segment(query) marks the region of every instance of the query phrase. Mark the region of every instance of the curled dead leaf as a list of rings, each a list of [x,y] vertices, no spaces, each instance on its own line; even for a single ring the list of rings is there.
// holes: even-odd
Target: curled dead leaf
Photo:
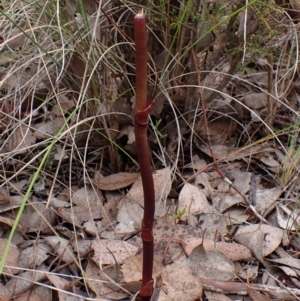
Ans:
[[[138,173],[134,173],[122,172],[124,173],[119,173],[110,175],[106,177],[100,178],[95,179],[95,184],[99,189],[108,191],[121,189],[126,187],[130,185],[138,178],[140,174]]]

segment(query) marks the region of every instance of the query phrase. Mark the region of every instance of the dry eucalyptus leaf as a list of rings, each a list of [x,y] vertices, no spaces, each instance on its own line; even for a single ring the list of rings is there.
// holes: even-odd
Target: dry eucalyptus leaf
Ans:
[[[245,209],[241,208],[237,208],[233,207],[234,208],[231,208],[224,213],[223,212],[223,216],[226,216],[227,220],[227,225],[230,226],[235,225],[239,225],[245,223],[248,219],[249,217],[250,216],[245,214]]]
[[[297,230],[298,229],[298,225],[300,222],[300,218],[299,214],[297,214],[284,205],[279,203],[276,207],[277,209],[277,221],[279,225],[282,229],[293,231],[295,231],[297,226]]]
[[[99,219],[102,217],[102,210],[100,206],[101,205],[97,205],[93,204],[88,207],[84,206],[74,206],[71,208],[64,208],[58,211],[60,216],[66,221],[73,224],[73,223],[77,226],[81,226],[83,222],[90,220]]]
[[[248,286],[247,288],[249,296],[252,301],[271,301],[271,299],[265,295],[264,295],[261,293],[252,289]]]
[[[52,301],[53,299],[52,293],[52,289],[42,286],[35,286],[31,288],[30,289],[20,296],[14,299],[14,301]]]
[[[268,259],[267,260],[269,261],[278,263],[284,265],[289,266],[291,267],[299,270],[300,268],[300,260],[296,258],[288,257],[284,258]],[[300,273],[300,272],[298,272],[298,276]]]
[[[51,247],[43,243],[37,243],[39,244],[34,244],[34,246],[26,248],[27,249],[22,250],[18,263],[19,267],[26,268],[31,268],[31,269],[41,265],[49,256],[49,255],[52,251]]]
[[[258,200],[256,205],[254,206],[258,213],[262,214],[263,215],[278,199],[282,193],[282,188],[279,186],[269,189],[264,188],[262,189],[257,189],[256,195],[256,199]]]
[[[38,124],[35,125],[35,130],[33,134],[37,139],[44,139],[50,136],[55,136],[60,129],[64,124],[66,119],[58,117],[57,118]]]
[[[257,265],[247,265],[240,269],[237,274],[238,274],[238,276],[247,281],[251,281],[256,280],[259,274],[259,266]]]
[[[13,133],[9,140],[9,144],[8,142],[10,152],[15,153],[22,154],[27,152],[29,147],[34,144],[36,143],[36,138],[33,134],[33,133],[26,124],[20,124],[17,128]]]
[[[93,261],[89,260],[86,269],[85,274],[86,280],[85,280],[88,286],[96,295],[96,297],[101,298],[103,297],[108,298],[111,300],[118,300],[126,298],[127,294],[122,291],[120,287],[114,284],[106,275],[107,269],[103,269],[103,273],[99,268]],[[118,278],[118,270],[116,266],[111,267],[115,270],[115,274],[113,278]],[[118,279],[116,279],[116,283],[118,283]]]
[[[231,188],[229,184],[225,182],[221,182],[218,186],[218,199],[220,200],[220,204],[217,206],[221,212],[223,212],[235,205],[242,204],[244,203],[244,200],[242,196],[237,191],[232,188]],[[252,173],[246,172],[240,172],[232,174],[234,177],[233,182],[240,192],[244,194],[248,192],[250,188],[251,174]],[[213,201],[215,206],[216,206],[215,201]]]
[[[16,245],[11,244],[10,247],[6,261],[6,266],[10,266],[8,267],[4,267],[3,271],[8,274],[16,274],[20,272],[20,269],[18,269],[18,262],[20,254],[20,252]],[[3,254],[5,248],[7,244],[8,243],[6,239],[0,239],[0,254]],[[13,268],[16,267],[16,269]]]
[[[278,228],[269,225],[261,224],[251,224],[253,225],[241,226],[239,227],[234,236],[234,240],[238,242],[243,245],[247,246],[256,256],[261,262],[264,257],[268,255],[274,251],[279,246],[281,242],[283,237],[284,231]]]
[[[239,148],[235,148],[231,146],[221,145],[215,145],[214,148],[214,154],[216,158],[217,159],[221,161],[227,161],[227,162],[239,160],[245,157],[253,156],[256,154],[261,153],[266,151],[268,145],[266,144],[261,144],[257,145],[249,146]],[[209,156],[211,156],[210,150],[208,146],[206,145],[201,145],[199,149]]]
[[[70,243],[72,246],[75,252],[80,254],[81,256],[85,256],[91,249],[92,240],[91,242],[91,240],[75,239],[77,240],[72,240]]]
[[[131,244],[127,242],[118,240],[102,240],[98,241],[94,240],[92,243],[91,248],[94,250],[94,254],[92,258],[100,267],[103,264],[122,264],[126,258],[134,255],[138,252],[138,248]]]
[[[38,282],[43,279],[46,271],[47,271],[46,267],[43,265],[41,266],[36,268],[32,271],[28,271],[18,274],[18,278],[13,278],[9,280],[6,284],[6,287],[12,295],[16,296],[28,290],[32,285],[32,281]]]
[[[55,212],[51,210],[51,208],[47,208],[45,204],[41,203],[35,203],[32,205],[28,204],[25,209],[20,220],[20,224],[23,228],[26,233],[31,232],[40,232],[38,231],[46,232],[50,229],[48,225],[54,225],[56,221],[56,216]]]
[[[162,292],[167,294],[164,296],[160,296],[158,300],[183,301],[181,300],[189,301],[193,301],[202,297],[203,292],[202,290],[202,286],[201,282],[198,277],[194,276],[189,268],[174,263],[166,266],[163,270],[161,275],[162,279]]]
[[[234,243],[220,242],[216,242],[210,239],[205,238],[204,241],[203,245],[206,252],[214,251],[218,251],[224,255],[229,259],[233,261],[248,260],[252,258],[251,252],[248,248],[242,245]],[[187,256],[188,256],[192,253],[193,249],[202,243],[202,238],[195,238],[191,237],[193,238],[187,238],[182,240],[182,245],[184,249]]]
[[[208,301],[232,301],[232,299],[221,293],[212,292],[208,290],[205,290],[204,293]]]
[[[136,230],[134,226],[134,222],[132,221],[125,225],[121,223],[118,223],[115,228],[115,233],[117,237],[122,238],[127,237],[127,238],[131,236]]]
[[[198,222],[198,227],[204,231],[205,231],[205,237],[208,238],[214,239],[216,237],[216,233],[217,233],[223,236],[223,235],[227,235],[228,231],[226,218],[223,216],[212,207],[210,207],[206,212],[201,214],[199,219]]]
[[[69,290],[71,287],[71,282],[65,279],[54,274],[47,273],[47,277],[54,287],[58,289],[57,291],[58,293],[59,301],[81,301],[84,299],[83,298],[74,294],[70,293],[66,291],[64,293],[64,290]]]
[[[132,221],[134,223],[134,227],[137,231],[141,229],[142,220],[143,216],[143,210],[140,205],[135,202],[127,197],[123,197],[125,198],[122,201],[121,206],[118,212],[117,219],[118,222],[127,225]]]
[[[199,187],[200,189],[200,186],[203,193],[204,193],[206,197],[210,197],[213,191],[213,189],[210,184],[211,178],[211,177],[208,173],[204,172],[202,172],[196,176],[195,182],[195,186]]]
[[[0,284],[0,295],[3,299],[4,297],[4,300],[11,300],[12,295],[8,289],[1,283]]]
[[[209,208],[210,208],[210,205],[205,195],[202,191],[202,190],[193,185],[186,183],[183,187],[179,195],[178,204],[178,208],[181,210],[185,209],[185,212],[180,218],[181,221],[186,221],[189,215],[192,214],[198,214],[202,213]]]
[[[134,256],[129,257],[125,259],[121,269],[123,275],[123,279],[125,283],[130,283],[134,282],[139,281],[142,279],[142,264],[143,256],[141,252],[140,252]],[[164,259],[163,251],[155,249],[154,252],[153,273],[153,278],[154,278],[161,274],[161,272],[164,267],[163,263]]]
[[[94,236],[96,236],[98,232],[99,234],[101,231],[101,221],[97,222],[96,222],[92,220],[89,220],[83,224],[83,227],[86,233],[90,234]]]
[[[124,188],[132,184],[140,175],[139,173],[120,172],[122,173],[113,174],[105,177],[99,178],[94,180],[95,184],[99,189],[104,190],[116,190]]]
[[[76,257],[73,251],[73,249],[70,245],[68,240],[55,236],[49,236],[45,238],[45,240],[53,249],[56,254],[60,257],[63,262],[70,262],[74,260],[74,257],[76,260]]]
[[[244,96],[244,104],[251,109],[255,109],[255,110],[267,107],[268,99],[268,94],[265,92],[261,92],[259,93],[250,93]]]
[[[0,203],[0,213],[2,213],[8,211],[12,209],[16,209],[16,208],[20,207],[20,206],[22,202],[23,198],[20,196],[15,195],[8,199],[10,200],[5,202],[3,197],[3,202]]]
[[[4,44],[8,46],[9,48],[14,49],[21,48],[24,44],[27,39],[28,39],[22,31],[21,33],[21,30],[17,28],[13,28],[9,33],[5,34],[4,39],[5,39]]]
[[[234,279],[235,275],[235,266],[232,261],[227,258],[222,254],[214,251],[210,252],[206,252],[202,244],[195,248],[188,258],[180,257],[177,263],[185,266],[192,270],[194,275],[198,277],[202,277],[214,279],[216,280],[227,281]]]
[[[101,207],[102,201],[105,199],[100,191],[95,192],[91,187],[83,187],[75,192],[72,197],[71,200],[73,204],[83,207],[88,208],[91,206],[97,206]]]
[[[73,108],[75,106],[75,102],[73,98],[69,99],[66,95],[59,93],[61,94],[57,95],[58,99],[57,103],[54,107],[53,106],[51,111],[53,115],[60,116],[60,117],[64,116],[66,112]]]
[[[170,168],[169,167],[159,170],[157,170],[153,175],[154,184],[155,192],[155,200],[157,201],[161,200],[165,200],[169,193],[171,188],[172,183],[171,182],[171,175]],[[142,207],[144,206],[143,202],[144,198],[141,178],[140,175],[133,184],[131,188],[127,194],[127,196],[135,201]]]

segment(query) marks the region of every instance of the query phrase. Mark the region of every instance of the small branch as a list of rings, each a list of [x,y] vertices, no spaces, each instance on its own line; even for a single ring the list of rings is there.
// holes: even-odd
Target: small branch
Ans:
[[[296,288],[286,287],[283,286],[281,287],[272,286],[259,284],[250,284],[248,285],[244,283],[229,281],[222,281],[213,279],[203,278],[201,276],[200,280],[203,286],[203,288],[207,290],[224,294],[229,294],[248,295],[248,288],[266,292],[278,295],[281,294],[286,294],[290,293],[293,296],[300,296],[300,290]]]
[[[192,48],[192,54],[194,59],[194,63],[196,67],[198,85],[199,85],[198,93],[203,113],[203,119],[207,137],[207,140],[214,166],[215,169],[225,182],[229,184],[243,199],[245,203],[251,210],[255,215],[258,218],[262,221],[267,224],[270,224],[264,217],[259,214],[253,206],[245,195],[227,178],[221,170],[218,165],[215,156],[214,152],[212,148],[211,140],[209,130],[206,109],[205,101],[203,99],[200,90],[199,90],[201,85],[200,74],[197,64],[196,56]]]

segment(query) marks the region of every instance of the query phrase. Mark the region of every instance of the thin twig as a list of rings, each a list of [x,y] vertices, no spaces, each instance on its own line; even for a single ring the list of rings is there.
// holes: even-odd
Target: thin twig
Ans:
[[[257,218],[258,218],[263,222],[267,224],[270,224],[265,218],[258,213],[254,207],[250,202],[246,196],[227,178],[219,167],[212,147],[210,135],[208,126],[207,113],[205,102],[201,94],[200,88],[201,84],[199,68],[198,68],[196,56],[194,51],[192,48],[192,54],[196,70],[197,75],[198,87],[199,85],[198,93],[203,113],[203,119],[209,148],[213,162],[214,167],[215,169],[225,182],[237,192],[243,199],[246,205],[250,208]]]

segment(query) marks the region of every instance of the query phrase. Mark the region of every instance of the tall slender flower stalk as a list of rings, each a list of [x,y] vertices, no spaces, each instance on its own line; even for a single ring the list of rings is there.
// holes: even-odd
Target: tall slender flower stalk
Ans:
[[[150,300],[153,292],[153,280],[152,276],[153,268],[154,239],[153,234],[153,227],[155,208],[155,200],[154,185],[150,160],[150,156],[147,137],[147,130],[149,117],[153,103],[147,103],[146,99],[147,97],[147,41],[146,18],[143,13],[138,13],[134,19],[135,50],[136,66],[136,98],[135,121],[135,132],[137,153],[142,181],[144,198],[144,214],[142,222],[142,230],[141,235],[143,243],[143,257],[142,278],[142,282],[139,299],[141,301]]]

